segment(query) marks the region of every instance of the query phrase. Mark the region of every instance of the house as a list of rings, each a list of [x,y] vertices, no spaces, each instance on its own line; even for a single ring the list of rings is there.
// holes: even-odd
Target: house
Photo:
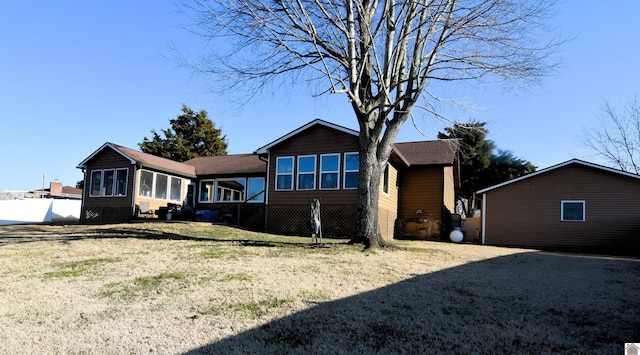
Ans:
[[[640,175],[633,174],[576,159],[575,159],[478,191],[482,198],[482,216],[481,239],[483,244],[543,249],[640,254]]]
[[[349,236],[355,232],[357,215],[357,193],[359,168],[358,143],[358,132],[320,119],[316,119],[260,148],[255,153],[263,157],[268,162],[266,227],[269,232],[291,234],[308,232],[306,224],[310,211],[310,203],[315,197],[321,200],[322,228],[324,235]],[[439,238],[446,218],[446,210],[452,211],[454,206],[457,168],[457,140],[442,140],[396,144],[384,173],[379,193],[378,214],[381,234],[384,239],[392,239],[399,227],[397,235],[401,237],[428,238]]]
[[[358,177],[359,173],[358,132],[323,120],[317,119],[259,148],[252,154],[241,154],[211,157],[200,157],[181,163],[157,157],[111,143],[106,143],[77,166],[85,171],[85,190],[83,196],[82,223],[108,223],[127,220],[151,211],[157,212],[175,205],[192,208],[199,215],[209,215],[202,220],[218,220],[237,224],[249,228],[283,234],[309,234],[308,223],[313,198],[321,201],[322,232],[326,236],[348,237],[356,231]],[[441,237],[453,208],[458,179],[457,157],[458,143],[454,140],[396,143],[382,178],[378,203],[380,228],[383,238],[403,237],[427,239]]]

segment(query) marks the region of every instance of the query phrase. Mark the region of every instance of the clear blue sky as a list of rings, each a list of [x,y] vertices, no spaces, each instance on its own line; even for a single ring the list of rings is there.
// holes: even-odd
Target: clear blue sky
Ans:
[[[189,21],[176,11],[172,0],[37,1],[0,1],[0,191],[39,189],[45,172],[47,184],[55,178],[71,186],[83,178],[76,165],[107,141],[134,148],[151,130],[169,128],[169,119],[179,115],[183,102],[195,110],[206,109],[210,117],[229,139],[231,153],[249,153],[317,117],[356,129],[357,123],[343,95],[314,98],[299,88],[281,88],[272,95],[262,95],[241,108],[231,106],[225,99],[209,92],[205,81],[166,59],[174,45],[190,56],[202,47],[201,39],[180,28]],[[560,3],[553,23],[562,35],[574,35],[575,39],[564,46],[562,52],[564,67],[558,74],[545,80],[542,86],[520,91],[507,91],[479,86],[462,90],[466,102],[478,105],[477,111],[458,114],[455,119],[465,122],[471,119],[488,122],[489,136],[500,149],[508,150],[542,168],[576,157],[603,164],[583,143],[582,130],[594,123],[603,99],[619,105],[640,92],[640,20],[640,0],[595,1],[567,0]],[[448,123],[418,116],[417,123],[428,139],[434,138]],[[399,142],[426,139],[409,122],[400,134]]]

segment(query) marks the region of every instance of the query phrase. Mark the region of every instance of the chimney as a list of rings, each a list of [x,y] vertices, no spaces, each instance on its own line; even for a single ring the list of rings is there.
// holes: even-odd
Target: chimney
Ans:
[[[61,196],[62,194],[62,183],[57,180],[50,182],[50,196]]]

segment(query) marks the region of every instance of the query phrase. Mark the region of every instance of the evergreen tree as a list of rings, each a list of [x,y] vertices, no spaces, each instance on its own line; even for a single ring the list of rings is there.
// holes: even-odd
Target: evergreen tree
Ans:
[[[487,139],[488,131],[486,127],[486,122],[473,122],[465,124],[456,123],[453,127],[445,128],[446,133],[438,132],[438,139],[460,139],[460,175],[461,185],[457,199],[462,205],[466,214],[471,215],[473,211],[473,202],[475,191],[519,177],[535,171],[536,167],[527,161],[516,157],[509,151],[499,150],[493,141]]]
[[[162,130],[163,138],[154,130],[151,131],[153,135],[152,139],[144,137],[143,142],[138,144],[143,152],[181,162],[200,156],[207,156],[226,155],[228,143],[226,137],[207,116],[206,110],[202,110],[197,113],[192,110],[184,103],[182,109],[183,113],[174,119],[170,119],[171,128]]]

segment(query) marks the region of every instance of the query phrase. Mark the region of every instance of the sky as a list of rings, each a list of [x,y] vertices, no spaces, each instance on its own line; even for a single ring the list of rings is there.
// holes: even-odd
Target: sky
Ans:
[[[170,128],[169,120],[179,115],[183,103],[195,110],[206,109],[209,117],[228,138],[230,154],[249,153],[318,117],[357,130],[357,122],[344,94],[332,94],[316,97],[298,87],[280,87],[256,97],[239,107],[211,91],[208,81],[170,60],[173,47],[188,56],[199,53],[205,46],[203,40],[185,29],[190,19],[176,10],[174,0],[36,1],[0,1],[0,191],[21,191],[37,189],[55,179],[72,187],[84,177],[77,165],[107,141],[136,149],[145,137],[151,137],[151,131]],[[585,145],[584,132],[595,125],[604,99],[619,106],[640,94],[640,20],[640,0],[597,1],[593,0],[565,0],[557,4],[557,14],[550,22],[559,35],[573,38],[560,49],[562,67],[538,86],[506,89],[495,84],[452,87],[451,92],[473,106],[474,110],[457,112],[452,119],[461,122],[484,121],[496,146],[532,163],[541,169],[575,158],[607,164]],[[397,137],[400,142],[433,139],[451,123],[416,113],[415,124],[408,122]]]

